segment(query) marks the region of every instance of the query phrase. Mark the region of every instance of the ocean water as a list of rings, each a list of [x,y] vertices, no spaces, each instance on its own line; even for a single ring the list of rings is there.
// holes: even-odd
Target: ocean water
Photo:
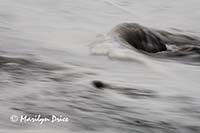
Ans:
[[[149,55],[129,47],[125,47],[118,42],[110,37],[110,33],[115,26],[121,23],[137,23],[152,28],[168,31],[174,33],[197,37],[200,36],[200,14],[199,7],[200,1],[196,0],[161,0],[61,0],[0,0],[0,107],[0,130],[2,133],[33,132],[76,132],[85,133],[92,132],[96,133],[100,132],[111,133],[121,132],[142,133],[200,133],[200,86],[199,51],[197,50],[195,54],[188,52],[187,56],[173,57],[159,55],[155,54]],[[32,117],[39,115],[46,117],[53,115],[68,117],[69,121],[53,123],[48,122],[41,124],[34,122],[21,123],[18,121],[13,123],[9,118],[13,115],[26,115]],[[101,81],[108,86],[100,90],[93,85],[93,81]]]

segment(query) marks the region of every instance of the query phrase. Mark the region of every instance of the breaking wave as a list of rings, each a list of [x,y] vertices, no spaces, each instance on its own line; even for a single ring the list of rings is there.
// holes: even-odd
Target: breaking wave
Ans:
[[[117,48],[118,52],[123,49],[124,54],[123,57],[127,59],[131,52],[135,52],[144,54],[150,56],[155,57],[159,57],[171,59],[175,59],[185,61],[192,61],[199,62],[200,60],[200,38],[198,37],[188,35],[171,33],[166,31],[154,29],[152,28],[148,28],[136,23],[123,23],[114,27],[111,31],[107,36],[98,36],[98,37],[97,41],[93,43],[92,48],[92,53],[95,54],[107,54],[110,56],[108,57],[113,56],[113,50]],[[114,53],[116,53],[116,50],[115,51]]]

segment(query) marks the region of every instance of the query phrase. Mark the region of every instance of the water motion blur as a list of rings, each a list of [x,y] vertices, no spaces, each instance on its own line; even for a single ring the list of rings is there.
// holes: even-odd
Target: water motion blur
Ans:
[[[149,1],[141,0],[58,0],[2,0],[0,3],[0,71],[1,75],[0,80],[0,103],[1,107],[0,116],[0,131],[8,133],[27,132],[92,132],[96,133],[100,132],[117,133],[115,132],[152,133],[200,133],[200,95],[199,42],[200,32],[199,19],[200,21],[199,7],[200,1],[196,0],[178,0],[174,1],[164,0],[153,0]],[[31,119],[47,119],[42,125],[37,122],[32,122],[20,123],[20,116],[26,116]],[[53,123],[49,122],[52,115],[61,120],[67,118],[68,122],[57,122]]]

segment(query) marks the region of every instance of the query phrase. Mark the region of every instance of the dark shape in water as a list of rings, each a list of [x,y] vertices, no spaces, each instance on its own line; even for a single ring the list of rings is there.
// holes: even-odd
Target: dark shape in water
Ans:
[[[164,51],[168,50],[167,49],[166,44],[169,45],[176,45],[178,46],[191,45],[195,46],[200,44],[200,40],[196,38],[185,35],[169,33],[169,32],[153,29],[145,27],[135,23],[123,23],[118,25],[113,29],[112,34],[114,38],[121,41],[126,44],[128,44],[132,46],[137,49],[145,51],[150,53],[154,53]]]
[[[93,81],[92,82],[93,86],[99,89],[102,89],[107,87],[107,85],[100,81],[96,80],[95,80]]]
[[[110,84],[102,82],[104,81],[95,80],[91,82],[93,83],[92,84],[95,88],[102,89],[108,89],[116,91],[121,94],[125,95],[132,98],[139,98],[143,97],[154,98],[156,97],[156,93],[153,91],[145,89],[141,89],[129,88],[125,87],[117,86]]]

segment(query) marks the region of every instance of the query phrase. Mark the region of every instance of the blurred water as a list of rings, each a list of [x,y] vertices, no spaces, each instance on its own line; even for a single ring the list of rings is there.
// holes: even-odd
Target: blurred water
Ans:
[[[92,0],[0,0],[0,71],[1,75],[0,80],[0,103],[1,107],[0,116],[0,129],[4,132],[107,132],[164,133],[200,133],[200,72],[198,62],[194,65],[183,63],[175,60],[163,59],[158,59],[122,48],[116,44],[106,43],[94,49],[90,50],[92,42],[101,41],[112,28],[116,25],[123,22],[136,22],[150,27],[199,36],[200,27],[198,23],[200,19],[199,5],[200,1],[196,0],[176,0],[172,1],[166,0],[161,1],[157,0],[100,0],[98,1]],[[63,115],[69,117],[69,123],[47,123],[40,125],[37,123],[14,123],[9,121],[12,114],[33,116],[39,114],[43,116],[56,115]],[[96,89],[90,84],[94,80],[99,80],[109,84],[114,87],[103,90]]]

